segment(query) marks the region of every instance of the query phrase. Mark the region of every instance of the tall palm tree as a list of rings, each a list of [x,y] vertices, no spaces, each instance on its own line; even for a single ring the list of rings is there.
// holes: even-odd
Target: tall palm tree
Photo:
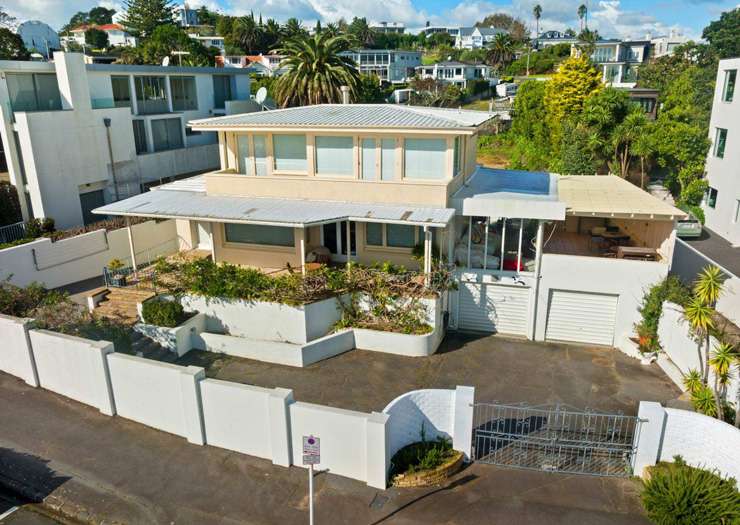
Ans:
[[[288,71],[276,80],[275,98],[280,107],[327,103],[336,103],[341,101],[341,86],[349,86],[351,98],[355,99],[359,82],[359,74],[352,59],[338,54],[350,48],[350,40],[345,36],[332,36],[329,32],[323,31],[312,36],[302,35],[286,41],[276,52],[287,57],[281,62],[281,67],[286,67]]]
[[[579,18],[580,22],[580,28],[582,32],[584,28],[584,18],[586,18],[587,17],[588,9],[585,4],[581,4],[578,8],[577,10],[577,14]],[[586,23],[586,29],[587,27],[587,21]]]
[[[515,48],[515,44],[508,33],[498,33],[495,37],[489,48],[488,61],[493,64],[503,67],[512,60]]]
[[[542,13],[542,8],[540,4],[536,4],[533,9],[533,13],[536,23],[536,37],[534,38],[538,39],[539,37],[539,21],[541,17]]]
[[[256,51],[262,38],[262,30],[261,28],[255,19],[253,13],[248,14],[237,19],[235,26],[235,33],[240,45],[249,53]]]
[[[286,38],[291,39],[303,35],[307,34],[305,30],[302,25],[301,21],[296,18],[292,17],[287,20],[282,30],[283,34]]]

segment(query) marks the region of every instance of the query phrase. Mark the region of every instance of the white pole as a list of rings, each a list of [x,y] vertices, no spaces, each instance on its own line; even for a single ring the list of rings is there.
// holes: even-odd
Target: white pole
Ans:
[[[506,226],[506,218],[502,218],[502,233],[501,250],[500,267],[500,271],[503,271],[504,267],[505,246]]]
[[[310,464],[309,467],[309,524],[312,525],[314,524],[314,511],[313,490],[313,479],[314,475],[313,468],[313,464]]]
[[[212,261],[215,265],[216,262],[215,245],[214,235],[214,231],[215,223],[210,223],[210,229],[209,234],[211,247],[211,251]]]
[[[137,267],[136,260],[135,251],[132,228],[130,222],[130,217],[126,216],[125,221],[128,237],[130,252],[132,263],[133,272],[137,272]]]
[[[347,262],[347,268],[350,269],[351,257],[351,234],[350,230],[351,222],[347,219],[346,226],[347,230],[346,231],[346,240]]]
[[[469,219],[468,240],[467,253],[467,268],[469,269],[471,266],[471,253],[472,231],[472,216],[470,216]]]
[[[428,226],[424,226],[424,265],[425,281],[425,285],[428,286],[430,282],[431,264],[431,238],[432,240],[431,232]]]
[[[533,297],[531,326],[530,333],[530,340],[536,340],[536,331],[537,315],[541,273],[541,261],[543,248],[544,228],[544,221],[539,220],[537,229],[535,255],[535,273]]]
[[[517,266],[516,270],[518,273],[521,265],[522,246],[523,234],[523,227],[524,219],[520,219],[520,226],[518,242]]]
[[[455,249],[455,228],[454,217],[452,221],[448,227],[448,237],[447,241],[448,255],[448,264],[451,265],[455,263],[455,257],[454,253]]]
[[[306,276],[306,258],[305,241],[305,237],[306,231],[304,227],[300,241],[300,247],[301,269],[302,275]]]
[[[489,225],[490,217],[486,217],[485,222],[485,230],[484,245],[483,268],[485,271],[487,268],[487,251],[488,245],[489,229]]]

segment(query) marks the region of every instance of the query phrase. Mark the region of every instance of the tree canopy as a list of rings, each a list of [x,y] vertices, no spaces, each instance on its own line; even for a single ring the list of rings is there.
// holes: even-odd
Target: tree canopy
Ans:
[[[15,33],[7,28],[0,28],[0,60],[30,60],[30,53],[26,48],[21,38]]]
[[[107,48],[109,44],[109,40],[108,36],[106,32],[101,30],[94,27],[91,27],[85,31],[85,43],[95,49],[102,49]]]
[[[528,37],[529,30],[524,22],[520,19],[505,13],[493,13],[495,14],[488,15],[482,20],[474,24],[479,27],[491,27],[506,30],[514,41],[519,42],[525,41]]]
[[[125,0],[124,10],[125,14],[122,23],[133,36],[144,38],[150,37],[158,27],[165,25],[172,25],[174,22],[174,8],[170,0]]]
[[[112,23],[113,16],[116,12],[115,10],[100,6],[96,6],[88,11],[79,11],[74,14],[66,25],[62,27],[61,32],[64,33],[70,30],[83,25],[103,25]]]
[[[215,62],[215,57],[220,51],[216,48],[208,48],[196,40],[189,37],[182,29],[174,25],[170,24],[157,27],[150,36],[135,48],[126,48],[121,57],[120,61],[124,63],[137,64],[160,64],[165,57],[170,57],[177,64],[181,63],[187,66],[212,66]],[[182,55],[174,56],[173,51],[188,53]]]
[[[719,59],[730,58],[734,58],[740,56],[740,7],[736,7],[735,9],[722,13],[719,20],[711,22],[702,32],[702,38],[708,41],[710,45],[715,51]]]

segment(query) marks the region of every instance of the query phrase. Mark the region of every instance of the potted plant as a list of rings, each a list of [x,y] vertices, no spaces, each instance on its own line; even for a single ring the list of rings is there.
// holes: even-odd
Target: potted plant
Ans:
[[[109,277],[109,285],[116,287],[122,287],[126,286],[126,276],[121,272],[125,266],[123,262],[119,259],[115,258],[110,261],[107,266],[107,269],[110,274]]]

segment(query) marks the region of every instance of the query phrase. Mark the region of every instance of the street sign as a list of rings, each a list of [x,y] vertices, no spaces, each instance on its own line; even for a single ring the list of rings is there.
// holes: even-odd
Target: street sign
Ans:
[[[312,465],[320,463],[320,438],[311,435],[309,436],[303,436],[303,465]]]

